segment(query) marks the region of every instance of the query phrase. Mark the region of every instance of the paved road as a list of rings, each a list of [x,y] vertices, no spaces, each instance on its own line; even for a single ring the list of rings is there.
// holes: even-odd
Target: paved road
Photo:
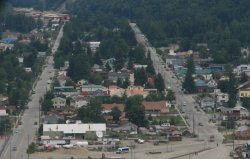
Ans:
[[[44,69],[34,89],[32,89],[36,92],[31,96],[31,100],[28,104],[29,109],[27,109],[22,117],[22,123],[24,123],[14,130],[13,129],[13,134],[10,139],[3,152],[0,158],[3,159],[25,159],[28,157],[26,153],[27,148],[29,143],[30,143],[35,140],[35,135],[38,129],[38,125],[34,125],[34,122],[38,122],[39,120],[39,99],[44,96],[47,90],[48,85],[47,82],[50,78],[54,76],[53,61],[53,57],[48,55],[46,67]],[[54,54],[58,47],[60,42],[60,40],[63,35],[63,28],[62,26],[52,49],[52,55]],[[13,152],[13,146],[17,146],[17,150]]]
[[[156,73],[160,73],[164,79],[165,84],[167,87],[171,87],[171,88],[175,93],[177,100],[176,99],[176,104],[182,106],[184,102],[186,103],[185,110],[185,114],[181,114],[180,110],[177,108],[181,115],[183,116],[183,115],[187,116],[188,120],[187,121],[189,125],[189,128],[192,132],[194,127],[194,129],[195,133],[199,135],[199,139],[206,140],[208,140],[211,135],[215,135],[215,141],[221,143],[223,139],[223,136],[217,131],[217,127],[213,124],[208,122],[209,118],[209,116],[202,112],[198,112],[193,106],[197,105],[193,99],[192,95],[188,95],[184,94],[183,93],[181,89],[181,82],[177,79],[175,75],[171,70],[159,56],[156,52],[156,49],[149,43],[147,38],[143,35],[138,26],[134,23],[130,23],[130,26],[134,32],[137,42],[143,45],[146,49],[146,50],[150,52],[152,61],[153,61],[153,65],[156,71]],[[199,126],[199,123],[202,123],[203,126]],[[193,119],[194,116],[194,121]]]

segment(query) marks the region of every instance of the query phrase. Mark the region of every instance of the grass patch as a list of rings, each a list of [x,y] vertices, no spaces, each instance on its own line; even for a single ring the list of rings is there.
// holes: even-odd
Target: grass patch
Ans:
[[[162,116],[153,117],[153,121],[152,124],[159,125],[162,123],[167,122],[171,124],[171,125],[180,126],[185,126],[185,124],[181,117],[177,115],[177,116],[164,115],[160,115]]]

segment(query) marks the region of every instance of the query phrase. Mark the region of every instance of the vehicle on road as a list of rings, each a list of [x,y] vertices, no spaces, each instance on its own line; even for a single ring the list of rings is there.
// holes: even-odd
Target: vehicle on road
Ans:
[[[144,140],[143,139],[139,139],[136,141],[140,144],[143,144],[144,142]]]
[[[215,140],[215,139],[214,135],[211,135],[209,139],[210,142],[214,142]]]
[[[12,151],[16,151],[17,149],[16,145],[15,147],[14,145],[12,148]]]
[[[162,123],[161,126],[164,127],[170,127],[170,123]]]
[[[202,123],[198,123],[199,126],[203,126],[203,124]]]
[[[63,148],[68,149],[73,148],[73,144],[69,144],[67,145],[63,145]]]
[[[130,148],[128,147],[121,147],[123,148],[117,148],[119,149],[115,152],[118,154],[121,154],[130,152]]]

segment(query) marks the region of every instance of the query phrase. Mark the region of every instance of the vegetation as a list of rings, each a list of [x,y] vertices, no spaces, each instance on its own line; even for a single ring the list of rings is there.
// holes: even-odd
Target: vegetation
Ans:
[[[110,113],[110,114],[113,118],[113,121],[118,122],[119,121],[122,114],[122,112],[116,107],[114,107]]]
[[[146,123],[145,114],[144,105],[143,107],[142,102],[143,98],[140,96],[134,96],[129,98],[128,98],[126,102],[125,113],[126,111],[126,116],[129,120],[130,121],[135,124],[139,126],[144,126],[148,123]]]
[[[101,108],[102,101],[99,99],[91,99],[89,103],[86,107],[82,107],[79,109],[77,113],[77,117],[75,117],[83,122],[83,123],[94,122],[94,123],[103,122],[102,113],[101,114],[102,110],[102,106]]]
[[[54,93],[51,91],[50,91],[46,92],[46,94],[44,96],[44,100],[43,98],[41,105],[41,110],[46,113],[51,109],[53,108],[53,104],[52,100],[54,97]]]
[[[192,76],[194,73],[194,63],[192,58],[190,58],[187,62],[187,69],[188,69],[184,80],[183,85],[182,85],[185,90],[189,93],[194,93],[195,91],[195,84]]]
[[[38,146],[33,142],[28,146],[27,153],[27,154],[31,154],[36,152],[38,150]]]
[[[30,7],[40,10],[53,10],[57,8],[64,2],[66,1],[64,0],[45,0],[47,1],[41,0],[24,0],[26,1],[20,0],[9,0],[9,1],[13,6],[17,7],[21,7],[30,8]]]

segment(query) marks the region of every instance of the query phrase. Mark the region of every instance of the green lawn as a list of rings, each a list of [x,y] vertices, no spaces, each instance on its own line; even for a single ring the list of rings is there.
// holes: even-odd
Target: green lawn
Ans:
[[[176,116],[164,115],[160,115],[162,116],[153,117],[153,121],[152,124],[158,124],[166,122],[170,123],[171,125],[180,126],[185,126],[185,124],[180,116]]]

